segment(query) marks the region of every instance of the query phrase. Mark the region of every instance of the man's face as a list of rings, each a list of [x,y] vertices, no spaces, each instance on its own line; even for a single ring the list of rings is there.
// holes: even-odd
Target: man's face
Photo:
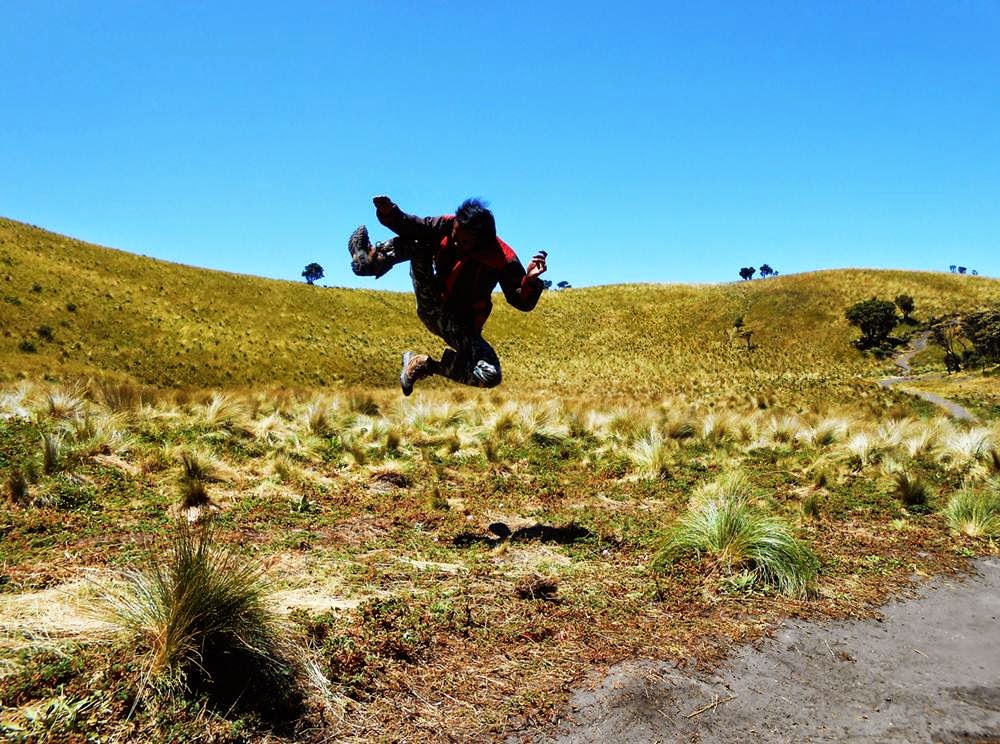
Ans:
[[[469,227],[461,225],[456,219],[453,224],[452,235],[452,241],[458,250],[462,252],[467,252],[472,250],[476,247],[477,238],[476,234]]]

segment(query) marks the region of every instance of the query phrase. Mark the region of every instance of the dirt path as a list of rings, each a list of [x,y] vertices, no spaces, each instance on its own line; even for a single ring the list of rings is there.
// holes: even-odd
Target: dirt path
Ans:
[[[901,744],[1000,741],[1000,559],[983,559],[974,563],[976,575],[965,578],[937,578],[926,585],[918,598],[887,604],[880,620],[821,623],[789,621],[758,647],[740,647],[717,673],[700,675],[664,663],[632,662],[615,667],[595,689],[577,691],[571,699],[571,711],[551,741],[576,744],[586,742],[750,742],[880,742]]]
[[[894,358],[894,363],[901,369],[902,375],[883,378],[878,382],[882,387],[887,388],[918,379],[911,374],[912,370],[911,361],[914,356],[926,349],[930,335],[930,331],[925,331],[912,342],[909,347]],[[975,422],[979,419],[963,406],[936,394],[910,387],[899,387],[903,392],[920,398],[942,408],[955,418],[964,421]]]

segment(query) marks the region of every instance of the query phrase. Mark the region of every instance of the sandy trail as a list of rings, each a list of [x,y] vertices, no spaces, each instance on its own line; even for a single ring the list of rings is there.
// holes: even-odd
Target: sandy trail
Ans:
[[[940,577],[928,583],[918,598],[888,603],[880,620],[819,623],[788,621],[768,641],[736,650],[717,673],[700,675],[664,663],[632,662],[616,666],[596,688],[574,693],[570,712],[553,741],[566,743],[603,742],[853,742],[917,743],[1000,741],[1000,559],[983,559],[976,562],[974,577]]]
[[[930,331],[925,331],[913,341],[909,347],[894,358],[894,363],[901,369],[902,375],[883,378],[878,382],[882,387],[886,388],[913,381],[918,378],[911,375],[912,370],[911,361],[915,355],[926,349],[930,335]],[[936,394],[909,387],[901,386],[900,390],[906,393],[923,399],[943,409],[956,419],[975,423],[979,419],[966,408],[950,400]]]

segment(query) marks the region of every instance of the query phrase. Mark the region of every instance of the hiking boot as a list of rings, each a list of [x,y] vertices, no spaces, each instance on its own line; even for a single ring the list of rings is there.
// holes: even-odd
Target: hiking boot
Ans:
[[[400,383],[404,396],[409,396],[412,392],[414,383],[433,374],[431,360],[427,355],[417,355],[412,352],[408,351],[402,355],[402,367],[400,377]]]
[[[362,225],[353,232],[349,239],[348,248],[352,258],[351,264],[352,270],[357,276],[373,276],[377,279],[389,271],[396,263],[395,254],[390,242],[371,244],[366,226]]]

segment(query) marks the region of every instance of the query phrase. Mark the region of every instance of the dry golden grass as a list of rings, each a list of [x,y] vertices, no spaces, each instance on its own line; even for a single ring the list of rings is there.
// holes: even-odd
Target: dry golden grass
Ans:
[[[552,401],[542,394],[498,398],[494,392],[427,391],[406,400],[395,391],[226,390],[194,394],[165,391],[133,406],[108,405],[104,392],[23,382],[0,389],[0,433],[5,443],[4,476],[29,462],[40,464],[24,500],[0,504],[7,531],[0,556],[11,592],[27,592],[76,577],[84,568],[136,560],[135,534],[166,534],[179,501],[193,487],[210,500],[217,536],[233,549],[265,561],[285,609],[313,643],[301,651],[331,681],[330,694],[311,702],[313,713],[340,711],[323,723],[323,736],[360,740],[377,728],[398,739],[425,736],[443,726],[460,738],[501,738],[559,705],[564,685],[590,668],[639,654],[661,658],[716,659],[728,643],[755,637],[785,614],[847,616],[909,581],[912,565],[928,573],[957,565],[958,550],[990,550],[985,538],[953,537],[941,510],[956,493],[995,488],[994,453],[1000,433],[993,425],[964,425],[940,416],[903,415],[891,394],[863,405],[775,410],[743,404],[697,406],[682,398],[661,398],[657,404]],[[701,505],[739,496],[766,525],[776,525],[819,557],[821,572],[784,590],[811,598],[785,599],[752,578],[762,557],[727,561],[697,549],[658,573],[650,565],[664,533]],[[41,434],[59,435],[74,474],[44,473]],[[124,714],[80,677],[74,677],[68,695],[97,695],[106,734]],[[927,515],[905,509],[900,489],[926,482]],[[183,724],[193,737],[229,723],[215,715]],[[99,453],[73,436],[87,421],[86,432],[106,432]],[[489,668],[491,683],[483,687],[474,671]],[[137,716],[152,726],[151,710]]]
[[[483,392],[432,382],[405,399],[395,386],[398,349],[441,347],[419,326],[408,295],[320,288],[180,267],[89,245],[0,219],[0,510],[2,591],[20,595],[77,579],[84,568],[134,564],[145,534],[167,539],[172,517],[190,500],[229,548],[264,562],[293,621],[311,641],[300,652],[321,667],[334,690],[303,719],[302,737],[362,740],[379,730],[389,740],[432,738],[446,730],[458,739],[504,739],[558,710],[566,686],[591,668],[637,655],[713,662],[730,643],[754,639],[787,614],[842,617],[864,613],[917,572],[958,568],[963,556],[994,549],[985,530],[950,527],[942,511],[956,494],[996,492],[1000,435],[990,378],[966,375],[959,381],[921,381],[975,404],[982,422],[964,425],[873,381],[892,366],[855,352],[843,309],[869,296],[913,295],[918,319],[999,299],[1000,283],[980,277],[886,271],[831,271],[720,286],[618,286],[550,293],[529,316],[499,306],[487,329],[505,364],[505,387]],[[649,567],[664,532],[700,505],[739,491],[762,519],[774,521],[817,555],[821,567],[810,598],[784,598],[695,551],[663,574]],[[174,716],[171,736],[226,738],[254,724],[213,714],[142,710],[126,723],[127,675],[112,678],[108,652],[84,646],[89,672],[70,676],[58,694],[89,701],[94,735],[157,738],[161,714]],[[0,682],[24,695],[3,702],[14,710],[56,690],[25,674],[33,662],[0,655]],[[753,350],[730,332],[738,314],[753,333]],[[33,642],[17,625],[22,651]],[[265,741],[273,733],[254,728],[252,738]]]
[[[137,397],[142,385],[200,388],[254,386],[395,386],[399,351],[411,347],[438,353],[443,345],[421,328],[409,294],[325,288],[189,268],[91,245],[0,218],[0,376],[71,380],[91,377],[134,384]],[[500,301],[486,331],[504,361],[506,390],[653,402],[670,397],[702,406],[709,401],[800,404],[870,395],[855,379],[888,370],[887,364],[860,355],[849,345],[855,334],[842,315],[850,304],[875,294],[889,298],[905,292],[915,298],[917,319],[1000,300],[1000,282],[986,278],[937,273],[837,270],[710,286],[664,285],[609,286],[547,293],[533,314],[517,313]],[[752,333],[753,352],[731,334],[734,319],[741,314]],[[36,352],[20,350],[27,341]]]

